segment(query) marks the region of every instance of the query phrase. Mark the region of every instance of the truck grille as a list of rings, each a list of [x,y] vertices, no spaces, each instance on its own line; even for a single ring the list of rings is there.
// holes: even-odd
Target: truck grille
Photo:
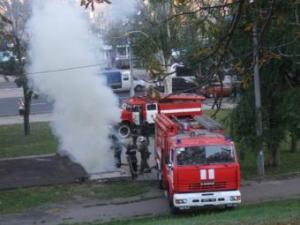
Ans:
[[[202,190],[206,191],[204,190],[220,189],[226,188],[226,182],[216,182],[212,183],[206,182],[208,183],[202,182],[198,183],[193,183],[188,185],[188,189],[191,190]]]

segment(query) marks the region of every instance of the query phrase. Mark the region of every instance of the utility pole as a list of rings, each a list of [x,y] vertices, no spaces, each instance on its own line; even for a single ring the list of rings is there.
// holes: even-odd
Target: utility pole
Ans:
[[[133,74],[133,69],[132,56],[132,52],[130,38],[128,33],[127,36],[127,40],[129,47],[129,58],[130,74],[130,97],[133,97],[135,95],[134,90]]]
[[[261,99],[260,79],[259,62],[259,47],[257,31],[257,23],[255,20],[253,27],[253,52],[254,74],[254,83],[255,101],[256,123],[256,135],[258,140],[257,159],[257,172],[259,176],[263,177],[265,173],[264,166],[264,156],[262,140],[263,129],[262,126],[262,120]]]
[[[170,68],[171,60],[169,54],[171,53],[166,53],[168,54],[163,54],[164,62],[166,70],[167,76],[164,81],[164,84],[165,94],[171,94],[173,90],[172,89],[172,75],[169,75],[170,71],[171,73]],[[163,6],[163,10],[165,15],[164,19],[166,20],[167,42],[167,44],[170,40],[171,35],[170,28],[168,20],[168,17],[170,13],[171,9],[171,4],[168,0],[164,0]]]

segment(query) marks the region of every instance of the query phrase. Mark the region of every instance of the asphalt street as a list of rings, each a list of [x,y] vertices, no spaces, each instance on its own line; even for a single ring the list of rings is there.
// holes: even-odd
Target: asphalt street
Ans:
[[[18,115],[18,102],[20,98],[18,97],[14,97],[12,98],[6,98],[0,99],[0,116],[9,116]],[[53,104],[48,102],[45,97],[40,97],[40,98],[32,100],[31,109],[31,113],[33,114],[37,114],[48,113],[52,112],[53,108]]]

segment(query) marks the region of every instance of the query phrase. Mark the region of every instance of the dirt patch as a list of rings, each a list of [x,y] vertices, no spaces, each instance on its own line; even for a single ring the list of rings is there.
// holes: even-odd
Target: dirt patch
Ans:
[[[57,155],[52,155],[50,156],[28,157],[14,159],[4,160],[0,160],[0,189],[8,189],[24,187],[39,186],[47,185],[52,184],[62,184],[78,182],[88,178],[88,175],[83,168],[79,165],[70,161],[68,157],[65,157]]]

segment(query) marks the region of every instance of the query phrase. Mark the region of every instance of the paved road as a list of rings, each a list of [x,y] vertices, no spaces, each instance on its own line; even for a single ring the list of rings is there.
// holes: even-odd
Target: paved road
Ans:
[[[0,82],[0,89],[11,88],[17,88],[15,83],[13,82]]]
[[[13,86],[11,83],[0,83],[0,117],[3,116],[13,116],[18,115],[18,101],[22,96],[22,90]],[[31,112],[32,114],[36,114],[51,113],[53,110],[53,104],[47,100],[47,98],[43,96],[39,96],[38,100],[37,98],[32,100],[31,108]],[[118,96],[120,104],[124,100],[129,97],[129,92],[117,92],[116,95]],[[139,96],[143,93],[138,93]]]
[[[15,83],[11,81],[9,82],[4,81],[2,77],[0,80],[0,116],[14,116],[18,115],[18,106],[17,101],[23,96],[22,89],[17,87]],[[47,100],[45,96],[41,96],[37,99],[33,99],[32,104],[32,114],[36,114],[51,113],[53,110],[53,104]],[[129,97],[129,92],[116,92],[115,94],[118,96],[120,105],[121,105],[122,101]],[[222,108],[231,108],[235,106],[230,99],[227,98],[223,100]],[[210,109],[213,103],[213,99],[208,99],[204,103],[203,109]],[[141,95],[144,93],[136,93],[137,95]]]

